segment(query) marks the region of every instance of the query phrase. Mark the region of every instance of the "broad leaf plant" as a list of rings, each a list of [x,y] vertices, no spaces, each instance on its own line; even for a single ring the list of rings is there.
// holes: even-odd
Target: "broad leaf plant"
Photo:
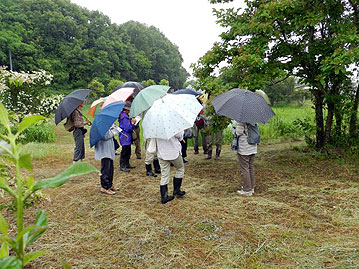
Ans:
[[[55,177],[37,180],[30,176],[23,178],[20,173],[21,169],[25,169],[29,171],[33,171],[32,160],[31,155],[23,152],[23,148],[21,144],[17,143],[17,139],[22,132],[29,127],[46,118],[39,115],[34,115],[26,117],[21,121],[17,129],[16,133],[12,133],[8,114],[3,104],[0,102],[0,123],[5,130],[0,136],[0,151],[1,157],[9,160],[14,163],[15,171],[16,186],[13,187],[8,184],[8,178],[2,175],[0,177],[0,188],[10,195],[16,203],[16,234],[9,233],[9,225],[0,212],[0,268],[22,268],[38,257],[42,256],[46,252],[42,251],[29,252],[25,250],[32,244],[44,233],[47,228],[47,217],[43,210],[38,211],[34,224],[25,227],[24,218],[24,204],[29,197],[36,192],[48,188],[55,188],[61,186],[74,177],[93,172],[99,172],[96,168],[89,164],[80,162],[74,164]],[[10,256],[10,249],[15,255]]]

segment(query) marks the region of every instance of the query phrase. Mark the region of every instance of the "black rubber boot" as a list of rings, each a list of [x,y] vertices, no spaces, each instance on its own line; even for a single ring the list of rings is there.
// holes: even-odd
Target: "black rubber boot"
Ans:
[[[168,196],[168,185],[160,185],[161,202],[163,204],[164,204],[174,199],[174,196]]]
[[[121,156],[120,158],[120,170],[124,172],[130,172],[130,168],[129,170],[126,166],[126,160],[124,160]]]
[[[181,196],[185,195],[185,191],[182,191],[180,190],[182,182],[182,178],[178,178],[174,177],[173,180],[173,185],[174,189],[173,191],[173,195]]]
[[[160,174],[161,172],[161,170],[158,159],[154,159],[153,162],[154,167],[154,171],[156,174]]]
[[[149,176],[153,177],[157,177],[157,175],[152,172],[152,169],[151,164],[145,164],[146,168],[146,175]]]
[[[128,159],[127,161],[126,159],[125,164],[126,162],[126,168],[131,169],[137,168],[135,167],[137,166],[131,166]]]
[[[216,149],[216,155],[215,160],[220,160],[220,156],[221,150],[220,149]]]
[[[208,160],[212,159],[212,150],[208,150],[207,155],[208,156],[204,159]]]

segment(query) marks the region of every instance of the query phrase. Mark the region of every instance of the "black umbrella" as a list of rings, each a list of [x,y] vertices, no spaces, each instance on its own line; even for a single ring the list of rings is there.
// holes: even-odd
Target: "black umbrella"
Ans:
[[[178,90],[172,93],[175,94],[190,94],[196,96],[196,97],[200,95],[201,94],[196,91],[192,89],[181,89],[179,90]]]
[[[55,123],[56,125],[62,121],[64,119],[70,116],[73,111],[82,103],[84,102],[87,96],[91,90],[87,89],[79,89],[81,90],[76,90],[71,93],[64,98],[56,110],[55,117]]]
[[[213,105],[217,114],[223,115],[239,122],[258,123],[265,123],[276,114],[273,111],[262,96],[253,92],[236,88],[229,91],[221,94],[214,98],[211,102]]]
[[[133,88],[135,89],[133,95],[131,96],[135,97],[139,92],[140,91],[146,87],[142,84],[138,82],[129,81],[127,82],[126,82],[116,88],[115,90],[117,90],[121,88],[130,87],[128,88]]]

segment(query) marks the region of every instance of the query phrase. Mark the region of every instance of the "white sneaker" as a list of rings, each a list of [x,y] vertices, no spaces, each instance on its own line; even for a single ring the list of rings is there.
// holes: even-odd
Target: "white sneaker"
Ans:
[[[252,189],[251,191],[237,190],[237,193],[241,195],[250,196],[254,195],[253,194]]]

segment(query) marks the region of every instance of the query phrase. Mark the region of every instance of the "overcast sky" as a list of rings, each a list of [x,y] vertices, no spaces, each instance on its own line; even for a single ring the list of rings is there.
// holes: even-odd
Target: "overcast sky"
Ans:
[[[219,41],[219,35],[223,29],[215,23],[216,18],[212,13],[212,8],[224,8],[244,6],[243,0],[234,0],[234,3],[213,5],[209,3],[209,0],[71,0],[71,2],[77,4],[90,10],[98,10],[109,17],[113,23],[120,24],[132,20],[154,26],[160,30],[171,42],[177,45],[184,61],[183,65],[191,74],[192,70],[189,67],[191,63],[195,62],[210,49],[215,41]]]

